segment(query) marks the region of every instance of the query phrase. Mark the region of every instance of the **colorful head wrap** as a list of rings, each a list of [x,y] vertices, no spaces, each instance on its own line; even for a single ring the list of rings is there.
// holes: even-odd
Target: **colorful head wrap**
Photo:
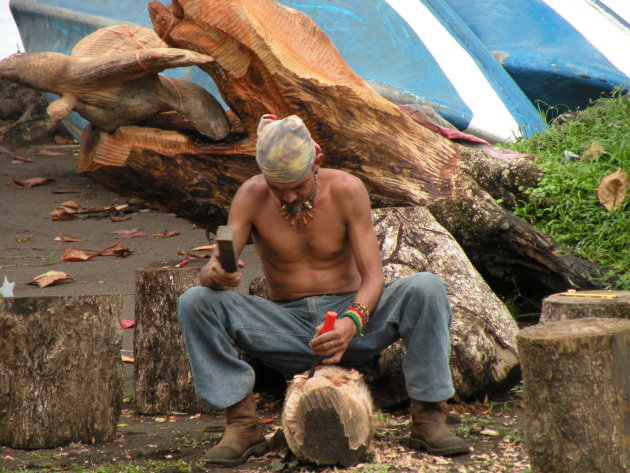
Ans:
[[[298,116],[293,115],[278,121],[274,115],[264,115],[259,122],[257,134],[256,159],[261,172],[271,181],[281,183],[293,182],[301,179],[307,175],[312,169],[316,154],[314,143],[307,128]]]

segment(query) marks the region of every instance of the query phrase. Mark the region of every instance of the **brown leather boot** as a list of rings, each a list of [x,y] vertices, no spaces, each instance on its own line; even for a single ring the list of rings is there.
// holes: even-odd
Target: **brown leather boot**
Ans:
[[[452,433],[446,425],[446,413],[440,402],[426,402],[411,400],[410,411],[412,418],[411,436],[409,442],[411,447],[424,450],[431,454],[445,456],[454,456],[469,453],[470,449],[466,442]]]
[[[252,455],[259,456],[267,452],[267,443],[259,423],[259,418],[256,412],[255,396],[251,393],[236,405],[226,408],[225,412],[227,424],[223,437],[220,442],[208,451],[202,459],[208,465],[234,466],[244,463]]]

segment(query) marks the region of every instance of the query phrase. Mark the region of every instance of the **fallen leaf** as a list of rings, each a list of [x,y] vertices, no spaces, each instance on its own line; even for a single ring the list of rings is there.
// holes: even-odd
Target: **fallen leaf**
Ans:
[[[189,258],[206,259],[210,258],[210,255],[206,254],[202,254],[188,253],[187,256]]]
[[[135,322],[131,320],[122,320],[121,322],[121,326],[123,329],[127,329],[133,327],[135,324]]]
[[[207,251],[209,252],[214,251],[215,246],[213,245],[205,245],[203,246],[199,246],[191,249],[191,251]]]
[[[29,242],[34,240],[34,238],[32,237],[26,237],[22,238],[16,238],[15,241],[20,242]]]
[[[139,230],[135,229],[133,230],[118,230],[108,233],[120,235],[119,236],[119,238],[126,238],[143,237],[148,236],[148,233],[137,231]]]
[[[72,279],[67,273],[59,271],[49,271],[45,273],[35,277],[34,279],[24,284],[36,284],[42,288],[68,279]]]
[[[125,355],[121,355],[121,358],[123,362],[128,363],[133,363],[135,362],[134,358]]]
[[[66,221],[76,219],[75,215],[66,211],[65,209],[61,208],[56,208],[58,209],[54,209],[51,213],[52,220],[57,221]]]
[[[110,216],[109,219],[113,222],[121,222],[129,220],[133,217],[130,216],[121,216],[123,217],[117,216]]]
[[[26,158],[16,154],[15,154],[11,156],[12,160],[12,163],[17,163],[24,162],[29,163],[33,162],[33,160],[29,158]]]
[[[37,186],[43,185],[49,182],[54,182],[54,179],[39,177],[34,178],[30,178],[25,180],[12,179],[12,183],[15,187],[20,188],[29,188]]]
[[[83,210],[80,204],[75,201],[66,201],[61,204],[60,207],[67,211],[69,213],[75,213],[80,211]]]
[[[74,248],[65,248],[62,260],[65,261],[86,261],[92,258],[92,255],[88,254],[82,250]]]
[[[56,237],[55,237],[54,241],[69,242],[77,242],[84,241],[84,240],[73,236],[61,233]]]
[[[582,153],[581,158],[584,159],[595,159],[606,151],[604,148],[599,142],[592,142],[590,146]]]
[[[616,171],[604,177],[598,187],[597,195],[600,202],[609,212],[620,209],[625,199],[629,184],[629,179],[627,174],[620,167]]]
[[[36,152],[36,154],[39,156],[64,156],[64,154],[62,153],[52,151],[44,149],[42,149]]]
[[[177,231],[165,232],[167,231],[155,234],[152,235],[152,236],[160,238],[164,238],[169,237],[176,236],[181,234],[181,232]]]
[[[132,253],[131,250],[123,246],[122,242],[118,241],[113,244],[105,249],[92,256],[109,256],[124,257]]]

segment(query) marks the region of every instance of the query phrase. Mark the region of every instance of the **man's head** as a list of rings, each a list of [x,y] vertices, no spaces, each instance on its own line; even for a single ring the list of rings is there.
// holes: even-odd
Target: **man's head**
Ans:
[[[264,115],[259,122],[256,152],[256,157],[259,168],[268,180],[278,183],[286,183],[298,181],[304,178],[313,168],[317,154],[315,144],[302,120],[296,114],[277,121],[274,115]]]

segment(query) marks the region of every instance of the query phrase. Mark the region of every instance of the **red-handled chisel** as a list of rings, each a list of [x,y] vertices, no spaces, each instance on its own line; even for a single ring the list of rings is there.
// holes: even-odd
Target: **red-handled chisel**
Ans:
[[[337,313],[329,310],[326,314],[325,319],[320,335],[328,332],[333,329],[337,317]],[[321,359],[319,356],[315,356],[308,375],[307,379],[310,379],[314,374],[316,368],[321,361]]]

